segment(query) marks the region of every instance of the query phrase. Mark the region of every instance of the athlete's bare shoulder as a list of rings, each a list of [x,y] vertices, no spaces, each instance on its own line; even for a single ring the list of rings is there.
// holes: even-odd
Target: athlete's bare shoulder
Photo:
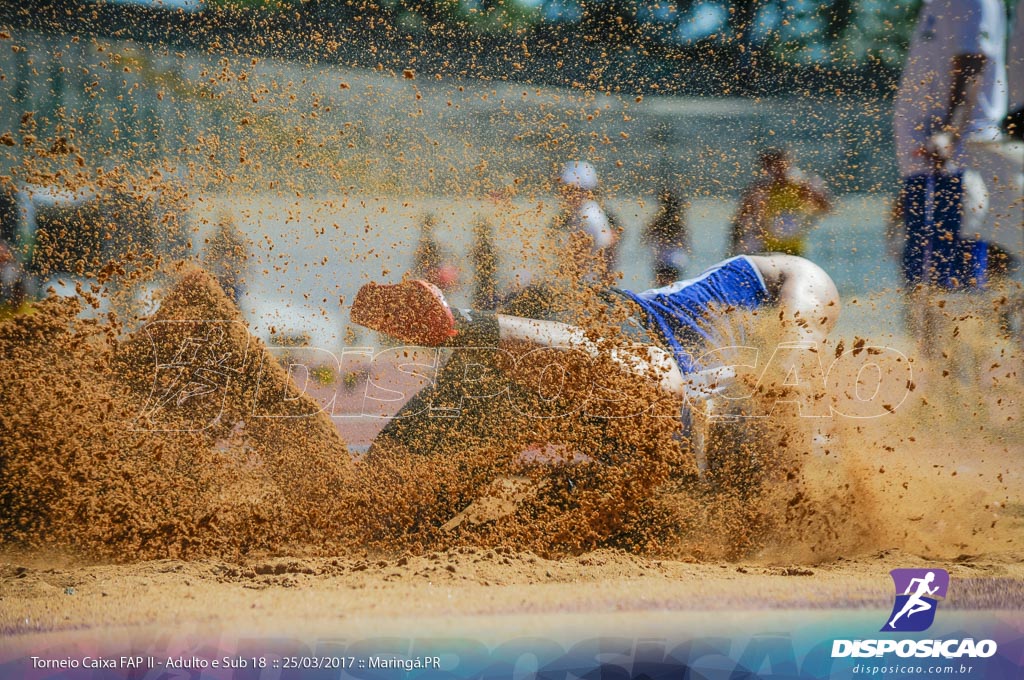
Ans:
[[[840,298],[833,280],[821,267],[807,259],[791,255],[773,253],[747,256],[749,260],[760,272],[769,293],[779,305],[813,322],[813,327],[805,327],[809,334],[824,337],[836,323],[840,309]]]
[[[809,282],[814,280],[831,282],[831,278],[820,266],[805,258],[793,255],[778,253],[767,253],[756,255],[746,255],[747,259],[758,269],[769,288],[777,288],[788,280],[805,280]]]

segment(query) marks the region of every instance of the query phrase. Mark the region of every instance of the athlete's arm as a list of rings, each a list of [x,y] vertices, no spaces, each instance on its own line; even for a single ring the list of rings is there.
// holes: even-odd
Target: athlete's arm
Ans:
[[[951,65],[953,78],[947,108],[947,113],[943,125],[947,127],[952,125],[959,109],[963,107],[970,112],[976,103],[978,93],[978,89],[975,85],[987,61],[986,55],[979,53],[971,54],[960,54],[955,56]]]
[[[813,208],[814,212],[818,215],[830,212],[833,210],[832,198],[819,178],[801,181],[800,190],[805,199]]]
[[[760,244],[763,236],[763,229],[767,207],[767,191],[763,183],[758,182],[747,189],[743,195],[733,221],[733,231],[731,239],[732,253],[739,254],[748,250],[755,244]],[[764,246],[754,246],[755,250]]]
[[[926,142],[923,153],[931,158],[937,167],[942,167],[953,154],[964,131],[962,128],[976,104],[979,89],[980,75],[985,66],[987,59],[983,53],[957,54],[951,62],[952,81],[946,107],[946,113],[942,121],[940,129],[930,136]],[[967,115],[959,115],[961,110],[966,111]]]

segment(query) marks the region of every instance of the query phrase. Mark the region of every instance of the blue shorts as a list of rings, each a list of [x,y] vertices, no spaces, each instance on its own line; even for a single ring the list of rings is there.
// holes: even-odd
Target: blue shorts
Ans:
[[[902,208],[906,239],[901,263],[904,280],[909,286],[925,284],[946,288],[955,288],[960,278],[958,269],[963,260],[959,250],[964,194],[961,173],[935,173],[914,175],[903,179]]]
[[[755,309],[769,302],[770,296],[760,272],[747,257],[742,255],[720,262],[694,278],[677,282],[669,286],[640,292],[618,291],[643,310],[644,325],[655,333],[672,352],[681,371],[686,374],[708,368],[700,363],[700,356],[708,349],[741,342],[745,334],[743,328],[731,323],[726,311]]]

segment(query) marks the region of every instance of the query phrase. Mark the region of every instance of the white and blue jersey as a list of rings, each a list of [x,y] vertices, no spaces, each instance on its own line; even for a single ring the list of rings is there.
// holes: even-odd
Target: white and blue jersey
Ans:
[[[647,290],[639,293],[622,290],[617,291],[644,309],[644,326],[657,333],[672,352],[681,371],[685,374],[708,368],[700,363],[700,355],[707,349],[741,341],[742,328],[733,328],[721,313],[735,309],[752,310],[768,303],[770,296],[760,271],[746,256],[740,255],[721,262],[706,270],[697,277],[677,282],[666,287]]]

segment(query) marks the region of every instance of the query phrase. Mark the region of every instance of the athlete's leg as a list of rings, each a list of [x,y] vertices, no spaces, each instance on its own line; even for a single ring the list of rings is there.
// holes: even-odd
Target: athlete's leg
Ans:
[[[481,346],[482,339],[490,338],[499,348],[517,349],[542,347],[581,351],[594,359],[604,352],[622,370],[652,381],[665,392],[679,397],[704,398],[717,391],[736,375],[729,368],[719,368],[683,375],[671,354],[652,344],[638,344],[605,346],[605,341],[591,339],[581,327],[561,322],[466,310],[450,310],[440,291],[424,282],[413,281],[392,285],[369,284],[360,290],[352,309],[353,322],[409,342],[431,345],[464,346]]]
[[[429,455],[451,450],[454,443],[466,442],[469,437],[489,432],[507,432],[507,420],[514,411],[510,405],[519,399],[516,386],[504,373],[499,356],[492,349],[456,349],[438,371],[432,383],[418,392],[395,414],[375,438],[367,455],[369,461],[387,453]]]
[[[427,454],[449,448],[453,439],[464,439],[467,434],[504,430],[512,413],[532,413],[530,390],[519,378],[530,381],[531,376],[550,367],[551,353],[530,353],[537,347],[577,350],[593,358],[600,352],[600,341],[589,340],[581,328],[561,322],[468,310],[448,310],[452,323],[446,326],[441,310],[426,309],[424,316],[440,323],[438,328],[419,323],[420,317],[405,319],[411,308],[423,314],[425,304],[433,297],[435,305],[443,305],[443,298],[433,289],[410,282],[393,286],[371,286],[370,293],[361,290],[353,309],[353,319],[369,327],[394,334],[409,342],[422,342],[427,338],[448,338],[443,345],[454,348],[454,356],[439,373],[433,384],[420,392],[399,412],[377,437],[370,453],[371,458],[389,451]],[[616,317],[610,310],[616,301],[600,297],[594,303],[606,306],[603,316]],[[676,364],[666,355],[658,358],[674,369]],[[498,396],[484,400],[479,399],[480,390]],[[519,377],[508,372],[513,364],[523,371]],[[624,362],[634,354],[618,354]],[[541,362],[536,367],[530,363],[534,357]],[[412,304],[406,307],[405,298],[412,298]],[[647,351],[641,345],[636,352]],[[567,357],[568,362],[579,360]]]
[[[452,312],[439,288],[425,281],[417,280],[391,285],[366,284],[359,289],[351,310],[351,319],[355,323],[411,343],[426,346],[440,346],[456,335],[455,322]]]

